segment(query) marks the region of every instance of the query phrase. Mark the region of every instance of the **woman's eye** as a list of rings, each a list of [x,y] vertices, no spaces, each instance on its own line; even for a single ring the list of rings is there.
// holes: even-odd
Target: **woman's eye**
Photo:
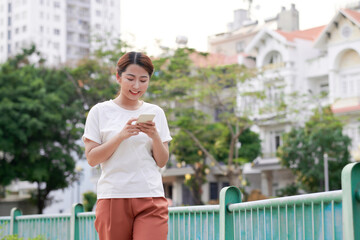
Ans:
[[[127,80],[131,81],[135,80],[132,78],[127,78]]]
[[[147,82],[147,80],[141,80],[142,84],[143,83]]]

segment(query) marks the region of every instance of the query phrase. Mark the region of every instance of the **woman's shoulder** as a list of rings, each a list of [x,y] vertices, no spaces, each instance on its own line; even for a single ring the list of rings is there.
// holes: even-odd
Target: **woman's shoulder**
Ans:
[[[94,105],[91,109],[91,111],[100,111],[105,110],[112,107],[112,103],[111,100],[107,100],[107,101],[100,102]]]
[[[159,106],[158,105],[146,102],[144,102],[144,107],[148,110],[150,110],[158,112],[164,112],[164,110]]]

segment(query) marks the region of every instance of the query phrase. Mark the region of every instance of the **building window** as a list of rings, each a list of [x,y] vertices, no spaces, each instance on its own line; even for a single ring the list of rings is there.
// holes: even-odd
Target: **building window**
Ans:
[[[210,190],[210,197],[209,195],[210,200],[217,200],[218,198],[218,191],[219,191],[218,187],[218,183],[216,182],[210,182],[210,186],[209,184]]]
[[[54,2],[54,8],[60,8],[60,3],[58,2]]]
[[[16,28],[15,30],[15,34],[18,34],[19,32],[19,28]]]
[[[102,0],[96,0],[97,3],[101,4],[102,2]]]
[[[27,30],[27,26],[24,25],[22,28],[22,31],[25,33]]]
[[[279,146],[280,147],[282,144],[282,137],[281,137],[283,133],[283,131],[277,131],[275,132],[271,132],[272,137],[271,138],[271,154],[276,152]],[[270,157],[275,157],[271,155]]]
[[[8,26],[11,26],[11,17],[8,17]]]
[[[243,52],[244,48],[244,42],[240,41],[241,42],[237,42],[236,45],[236,52],[238,53]]]
[[[79,55],[83,56],[87,56],[89,53],[89,49],[87,48],[80,47],[79,49],[79,53],[78,51]]]
[[[87,35],[83,34],[80,34],[79,37],[79,41],[83,43],[87,43],[88,42],[88,38]]]
[[[73,41],[74,33],[72,32],[67,32],[67,40],[69,41]]]
[[[40,26],[40,32],[43,33],[44,31],[44,27],[42,26]]]
[[[11,40],[11,32],[12,31],[8,30],[8,40]]]
[[[12,45],[8,44],[8,54],[11,54],[11,46]]]
[[[59,49],[60,48],[60,44],[56,42],[53,43],[54,49]]]
[[[60,35],[60,30],[58,29],[54,29],[54,34],[56,35]]]
[[[8,3],[8,13],[11,13],[12,9],[12,7],[11,3]]]

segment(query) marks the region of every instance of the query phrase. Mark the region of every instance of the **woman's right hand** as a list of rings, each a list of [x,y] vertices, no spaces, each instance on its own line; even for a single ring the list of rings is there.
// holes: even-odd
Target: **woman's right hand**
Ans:
[[[140,130],[136,124],[131,124],[136,121],[137,121],[137,118],[133,118],[129,120],[121,131],[120,130],[119,137],[124,140],[132,136],[134,136],[139,134]]]

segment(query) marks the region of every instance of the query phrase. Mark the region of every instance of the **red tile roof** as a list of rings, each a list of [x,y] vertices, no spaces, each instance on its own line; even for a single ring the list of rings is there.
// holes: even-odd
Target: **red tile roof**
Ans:
[[[238,62],[238,56],[236,55],[230,56],[222,55],[224,54],[210,53],[207,56],[207,57],[201,55],[197,53],[194,53],[190,55],[190,59],[193,61],[196,66],[200,67],[204,67],[217,66],[226,65],[237,64]]]
[[[357,23],[360,23],[360,12],[355,11],[350,9],[342,9],[343,12],[353,18],[353,20],[357,21]]]
[[[314,27],[316,28],[311,28],[306,30],[302,30],[290,32],[284,32],[280,30],[276,30],[276,32],[277,32],[283,36],[289,41],[293,41],[297,38],[304,39],[312,41],[315,41],[322,31],[326,26],[325,24],[324,26]]]
[[[332,107],[333,114],[334,113],[343,113],[347,112],[360,111],[360,105],[356,105],[358,106],[351,106],[347,107],[337,108]]]

